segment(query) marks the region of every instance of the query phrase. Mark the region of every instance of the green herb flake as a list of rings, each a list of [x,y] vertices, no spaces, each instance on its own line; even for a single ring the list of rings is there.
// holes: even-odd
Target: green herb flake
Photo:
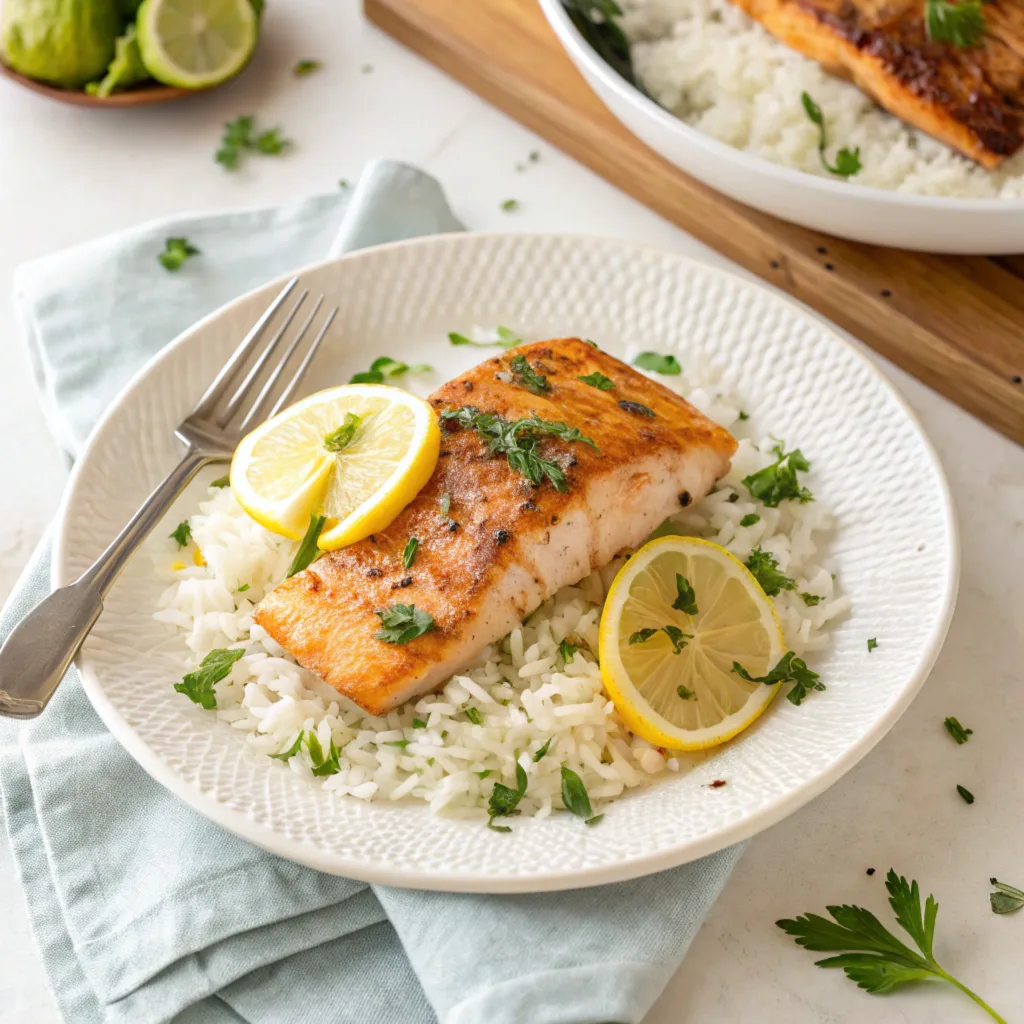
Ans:
[[[288,761],[300,751],[304,733],[300,730],[293,743],[290,747],[283,751],[276,754],[268,755],[272,758],[284,761]]]
[[[410,537],[403,551],[402,558],[403,567],[408,570],[414,563],[419,545],[419,539],[414,537]]]
[[[739,421],[746,421],[750,419],[749,414],[742,410],[739,410],[738,417]]]
[[[182,682],[174,684],[174,690],[184,694],[194,703],[200,704],[204,709],[211,710],[217,707],[214,685],[227,677],[230,673],[234,664],[245,655],[244,649],[215,649],[206,655],[198,669],[185,675]]]
[[[236,593],[242,593],[247,592],[250,588],[250,584],[246,583],[237,588]]]
[[[488,768],[487,770],[483,770],[476,773],[481,780],[485,779],[490,776],[494,772]]]
[[[692,639],[692,635],[684,633],[679,627],[670,624],[662,627],[662,631],[667,635],[673,647],[673,654],[678,655],[687,645],[688,640]]]
[[[869,653],[876,649],[878,646],[878,642],[876,638],[869,638],[867,641],[867,649]]]
[[[559,645],[559,654],[564,664],[569,664],[574,658],[578,647],[568,639],[564,639]]]
[[[748,527],[753,525],[760,521],[760,516],[755,513],[749,513],[751,514],[744,515],[740,521],[740,527]]]
[[[957,783],[956,789],[961,798],[969,805],[975,803],[975,798],[973,794],[963,786]]]
[[[543,757],[547,755],[548,752],[554,737],[550,737],[534,754],[532,759],[534,763],[540,762]]]
[[[784,500],[795,500],[801,503],[813,501],[812,493],[799,483],[797,473],[810,470],[810,463],[798,449],[788,453],[784,452],[784,446],[780,443],[772,450],[778,457],[776,462],[742,479],[742,483],[747,487],[753,497],[770,507],[777,507]]]
[[[409,364],[394,359],[388,356],[381,356],[374,360],[369,369],[355,374],[350,377],[349,383],[354,384],[366,383],[375,384],[385,383],[387,380],[401,377],[408,373],[418,374],[432,372],[432,366],[425,364]]]
[[[680,684],[677,688],[676,692],[681,699],[688,700],[693,700],[697,699],[695,693],[690,689],[685,686]]]
[[[521,343],[522,339],[508,328],[499,325],[496,329],[497,340],[477,341],[457,332],[448,332],[449,343],[456,346],[490,347],[511,348]]]
[[[801,101],[808,119],[818,128],[819,137],[818,148],[820,161],[824,169],[835,176],[849,177],[858,173],[862,167],[859,147],[851,151],[844,146],[837,152],[834,166],[829,164],[826,156],[827,138],[824,117],[822,110],[805,90],[801,95]]]
[[[186,520],[181,522],[168,537],[176,541],[179,549],[187,547],[192,539],[190,523]]]
[[[649,351],[645,351],[636,356],[631,363],[636,367],[663,375],[676,376],[682,374],[682,368],[676,357],[670,354],[665,354]]]
[[[634,632],[628,637],[628,645],[634,645],[646,642],[658,633],[658,629],[647,627]]]
[[[989,883],[998,890],[990,895],[990,902],[992,911],[997,914],[1007,914],[1020,910],[1024,905],[1024,891],[999,881],[993,876]]]
[[[587,826],[594,826],[600,823],[604,819],[605,815],[603,812],[586,819],[584,823]]]
[[[783,590],[795,590],[796,583],[779,570],[777,561],[769,552],[763,551],[759,545],[751,553],[745,565],[751,572],[767,596],[772,597],[776,596]]]
[[[938,905],[933,896],[929,895],[922,910],[920,890],[917,881],[910,883],[890,869],[886,881],[890,904],[901,928],[909,934],[920,952],[915,952],[890,931],[868,910],[852,905],[831,906],[827,908],[832,920],[810,912],[792,920],[778,920],[776,925],[794,938],[797,944],[810,951],[840,954],[816,961],[817,967],[842,968],[849,979],[868,992],[878,994],[888,993],[902,984],[936,978],[956,986],[990,1014],[995,1021],[1006,1024],[1005,1020],[979,997],[942,968],[933,955],[934,934]]]
[[[800,597],[806,606],[811,607],[817,606],[822,601],[822,597],[808,592],[801,592]]]
[[[337,774],[340,769],[339,758],[340,756],[332,736],[330,742],[329,751],[325,754],[316,731],[309,731],[307,735],[306,743],[312,764],[312,775],[322,777]]]
[[[412,728],[417,729],[424,729],[427,727],[427,723],[425,721],[418,718],[414,718],[412,722]]]
[[[759,677],[752,677],[744,667],[734,660],[732,670],[746,681],[762,683],[769,685],[788,682],[793,684],[786,696],[789,701],[798,707],[813,689],[821,691],[826,689],[818,674],[808,669],[804,660],[796,657],[794,652],[788,651],[767,675]]]
[[[324,449],[332,454],[340,453],[352,443],[357,430],[362,424],[363,418],[351,412],[346,412],[344,423],[332,432],[325,436],[323,444]]]
[[[513,789],[499,782],[495,784],[488,801],[488,808],[490,815],[487,826],[497,831],[510,832],[510,827],[493,825],[494,818],[518,815],[517,805],[526,792],[528,783],[528,778],[524,768],[517,761],[515,769],[517,788]]]
[[[297,77],[304,77],[322,68],[322,62],[314,59],[302,59],[297,62],[293,69],[293,74]]]
[[[473,724],[478,726],[483,725],[483,715],[476,707],[467,707],[465,711],[466,718]]]
[[[403,751],[409,746],[412,741],[407,739],[400,739],[402,740],[390,741],[383,741],[382,745],[384,745],[396,747]]]
[[[561,767],[561,796],[566,809],[578,817],[588,819],[593,816],[593,811],[587,791],[579,775],[564,764]]]
[[[698,615],[698,611],[694,589],[687,579],[680,574],[676,573],[677,596],[671,608],[692,616]]]
[[[983,0],[961,0],[955,3],[948,0],[924,0],[924,9],[926,32],[929,40],[948,43],[959,48],[972,48],[981,44],[985,30],[985,21],[982,6]]]
[[[218,478],[211,482],[210,487],[220,489],[227,488],[230,484],[230,475],[225,475]]]
[[[349,188],[349,183],[347,179],[341,178],[343,179],[339,179],[338,184],[339,188],[344,190]]]
[[[542,457],[537,448],[542,437],[554,436],[568,443],[583,443],[599,451],[593,440],[581,434],[578,428],[570,427],[564,422],[543,420],[536,416],[509,421],[494,413],[484,413],[474,407],[468,406],[444,411],[441,415],[442,424],[449,430],[451,424],[474,430],[486,443],[490,454],[504,454],[510,468],[524,476],[536,487],[546,479],[560,492],[568,492],[569,486],[564,471],[554,460]]]
[[[542,394],[551,390],[546,376],[538,373],[530,366],[525,356],[520,354],[513,357],[510,362],[510,369],[518,385],[536,395]]]
[[[326,515],[311,515],[309,525],[290,566],[286,574],[286,578],[290,578],[308,567],[318,556],[320,552],[317,546],[317,542],[326,522]]]
[[[159,262],[169,271],[177,271],[187,259],[200,254],[200,250],[191,244],[185,237],[170,237],[165,239],[165,249],[158,254]]]
[[[256,152],[266,155],[278,155],[291,145],[290,141],[282,137],[280,129],[273,129],[254,135],[255,120],[251,115],[244,115],[226,123],[220,147],[215,154],[215,160],[229,170],[237,170],[242,154],[246,152]]]
[[[962,745],[968,741],[969,736],[973,734],[973,730],[963,727],[955,717],[947,717],[944,721],[944,725],[948,732],[958,745]]]
[[[608,391],[615,387],[614,381],[597,371],[588,375],[576,377],[578,380],[601,391]]]
[[[653,419],[656,415],[654,411],[645,405],[640,403],[628,400],[619,400],[617,404],[621,409],[634,415]]]
[[[516,211],[519,207],[519,201],[513,198],[504,200],[500,205],[500,209],[507,213]]]
[[[398,603],[386,609],[378,609],[374,612],[381,620],[382,628],[374,634],[375,639],[391,644],[402,645],[435,629],[434,619],[427,613],[416,608],[414,604],[407,605]]]

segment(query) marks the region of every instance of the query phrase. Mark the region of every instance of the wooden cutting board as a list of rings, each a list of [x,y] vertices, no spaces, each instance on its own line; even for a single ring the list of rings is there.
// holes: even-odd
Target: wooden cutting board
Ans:
[[[777,220],[724,197],[670,165],[622,127],[589,88],[559,44],[535,0],[364,0],[366,14],[373,23],[599,174],[708,245],[801,300],[996,429],[1024,445],[1024,256],[994,258],[933,256],[843,241]]]

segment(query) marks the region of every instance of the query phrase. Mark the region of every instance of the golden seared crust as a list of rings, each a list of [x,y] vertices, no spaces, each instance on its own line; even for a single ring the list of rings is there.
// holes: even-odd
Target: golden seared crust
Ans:
[[[492,457],[477,432],[447,424],[437,467],[427,485],[386,530],[321,558],[308,569],[278,586],[257,607],[254,619],[304,665],[373,714],[395,706],[397,692],[461,649],[475,650],[503,635],[480,637],[491,626],[479,616],[490,588],[509,587],[536,558],[558,524],[571,515],[602,515],[583,507],[589,486],[634,464],[644,455],[692,453],[710,461],[706,488],[726,471],[737,442],[674,393],[580,339],[564,339],[527,345],[491,358],[439,388],[428,400],[438,413],[468,405],[513,420],[535,414],[545,420],[564,421],[592,439],[599,449],[550,437],[540,444],[541,454],[563,468],[570,489],[562,493],[546,482],[535,488],[500,455]],[[374,610],[398,603],[411,604],[433,616],[437,629],[400,647],[373,639],[381,623]],[[551,391],[536,395],[507,380],[511,360],[521,354],[548,382]],[[532,579],[512,586],[514,608],[520,618],[540,604],[535,592],[545,589],[535,570]],[[629,515],[630,490],[643,491],[646,473],[627,478],[617,515]],[[596,371],[614,380],[614,390],[601,391],[576,379]],[[402,553],[411,536],[419,539],[418,553],[410,569],[403,568]],[[590,568],[612,556],[591,550]],[[636,402],[655,413],[651,417],[620,403]],[[441,512],[441,497],[450,496],[448,519]]]
[[[1024,6],[1017,0],[995,0],[982,6],[986,31],[979,47],[961,47],[927,39],[924,17],[924,0],[731,0],[786,44],[822,64],[830,73],[851,79],[885,109],[992,170],[1021,147],[1024,106]]]

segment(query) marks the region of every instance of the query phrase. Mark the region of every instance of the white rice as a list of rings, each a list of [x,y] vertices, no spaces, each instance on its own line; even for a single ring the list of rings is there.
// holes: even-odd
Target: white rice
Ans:
[[[622,26],[630,39],[635,70],[645,89],[657,102],[694,127],[734,147],[800,171],[842,181],[822,168],[818,152],[818,128],[807,119],[800,98],[805,90],[824,111],[830,161],[840,147],[860,148],[862,169],[849,183],[923,195],[987,198],[1024,198],[1024,151],[991,172],[877,107],[858,87],[828,75],[818,63],[794,52],[727,0],[624,0]]]
[[[562,807],[560,766],[565,763],[580,775],[595,806],[688,763],[684,756],[658,749],[627,730],[603,691],[596,656],[601,605],[619,562],[560,592],[507,637],[441,689],[380,718],[370,716],[299,666],[252,619],[253,606],[285,576],[297,545],[264,529],[242,512],[230,489],[211,488],[190,521],[193,543],[184,552],[168,537],[153,541],[154,573],[168,585],[155,616],[182,637],[182,673],[192,670],[210,650],[227,647],[247,651],[216,689],[217,716],[238,731],[254,750],[269,756],[290,749],[300,731],[315,731],[325,752],[333,741],[339,753],[339,772],[316,778],[305,746],[281,766],[328,790],[364,800],[420,800],[449,815],[483,817],[495,781],[515,786],[515,764],[522,764],[530,782],[519,806],[523,814],[543,817]],[[651,376],[676,390],[741,439],[731,472],[711,495],[672,519],[672,532],[696,534],[717,541],[744,560],[757,545],[771,552],[798,587],[775,598],[788,647],[802,655],[825,647],[827,624],[849,608],[848,598],[839,595],[816,536],[833,525],[822,501],[769,508],[752,498],[739,479],[775,460],[770,436],[755,445],[738,396],[719,393],[712,376],[687,367],[686,376]],[[589,646],[563,667],[557,645],[571,633]],[[818,594],[821,603],[809,608],[798,593]],[[754,526],[739,525],[748,512],[761,516]],[[468,709],[478,710],[482,724],[469,721]],[[547,754],[535,763],[534,755],[548,742]]]

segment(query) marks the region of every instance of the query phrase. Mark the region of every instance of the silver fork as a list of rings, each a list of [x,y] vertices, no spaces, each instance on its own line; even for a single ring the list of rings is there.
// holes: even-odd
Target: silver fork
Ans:
[[[272,321],[298,283],[296,277],[289,282],[248,333],[174,435],[187,447],[181,461],[158,485],[124,529],[85,573],[70,585],[51,593],[16,626],[0,649],[0,714],[17,718],[34,718],[44,710],[74,657],[100,615],[104,598],[131,556],[200,469],[211,463],[229,461],[239,441],[255,424],[278,413],[294,394],[339,309],[331,309],[291,375],[286,369],[323,306],[324,296],[318,298],[285,350],[274,360],[274,355],[307,298],[308,291],[302,291],[262,350],[259,345]],[[241,375],[241,381],[232,389],[233,382]]]

